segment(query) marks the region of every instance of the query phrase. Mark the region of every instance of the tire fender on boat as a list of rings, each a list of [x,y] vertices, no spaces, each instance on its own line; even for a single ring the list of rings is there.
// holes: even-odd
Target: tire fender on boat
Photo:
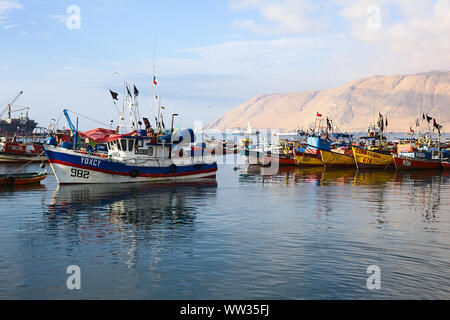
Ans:
[[[130,176],[133,178],[136,178],[139,174],[138,170],[134,169],[130,172]]]
[[[169,170],[172,172],[176,172],[177,170],[177,166],[175,164],[171,164],[169,167]]]

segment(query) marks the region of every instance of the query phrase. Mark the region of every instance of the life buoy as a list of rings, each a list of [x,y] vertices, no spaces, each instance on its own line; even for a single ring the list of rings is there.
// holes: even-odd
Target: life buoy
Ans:
[[[169,170],[172,172],[176,172],[177,170],[177,166],[175,164],[171,164],[169,167]]]
[[[369,136],[372,137],[376,134],[372,131],[372,132],[369,133]]]
[[[135,169],[131,171],[130,174],[131,177],[134,178],[138,177],[139,173],[138,170]]]

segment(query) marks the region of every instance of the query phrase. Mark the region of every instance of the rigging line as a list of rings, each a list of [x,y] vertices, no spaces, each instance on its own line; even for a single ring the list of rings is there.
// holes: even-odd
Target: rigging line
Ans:
[[[74,114],[84,118],[100,124],[104,125],[108,127],[109,125],[89,117],[75,112],[71,110],[67,109],[70,112]]]

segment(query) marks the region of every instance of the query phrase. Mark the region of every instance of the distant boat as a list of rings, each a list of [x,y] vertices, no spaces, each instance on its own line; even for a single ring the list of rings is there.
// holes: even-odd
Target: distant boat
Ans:
[[[14,104],[23,93],[21,90],[7,105],[0,113],[0,137],[11,136],[17,135],[20,136],[31,136],[33,131],[37,127],[37,123],[33,120],[29,119],[28,114],[29,107],[21,107],[13,109]],[[13,118],[12,114],[20,111],[24,111],[27,110],[25,116],[21,116],[17,118]],[[2,118],[5,113],[7,113],[7,118]]]
[[[41,162],[46,159],[43,149],[42,144],[38,142],[17,140],[12,138],[8,138],[2,137],[0,140],[0,163],[12,163]]]

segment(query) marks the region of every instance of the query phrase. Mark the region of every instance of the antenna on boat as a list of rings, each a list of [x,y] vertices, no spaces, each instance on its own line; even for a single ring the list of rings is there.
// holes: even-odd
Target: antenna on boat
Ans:
[[[156,25],[155,32],[155,39],[154,48],[153,61],[152,80],[152,100],[151,104],[150,115],[153,113],[154,107],[153,109],[155,99],[158,99],[158,97],[155,93],[154,87],[156,86],[155,67],[156,56],[157,40],[157,33],[158,29]]]

